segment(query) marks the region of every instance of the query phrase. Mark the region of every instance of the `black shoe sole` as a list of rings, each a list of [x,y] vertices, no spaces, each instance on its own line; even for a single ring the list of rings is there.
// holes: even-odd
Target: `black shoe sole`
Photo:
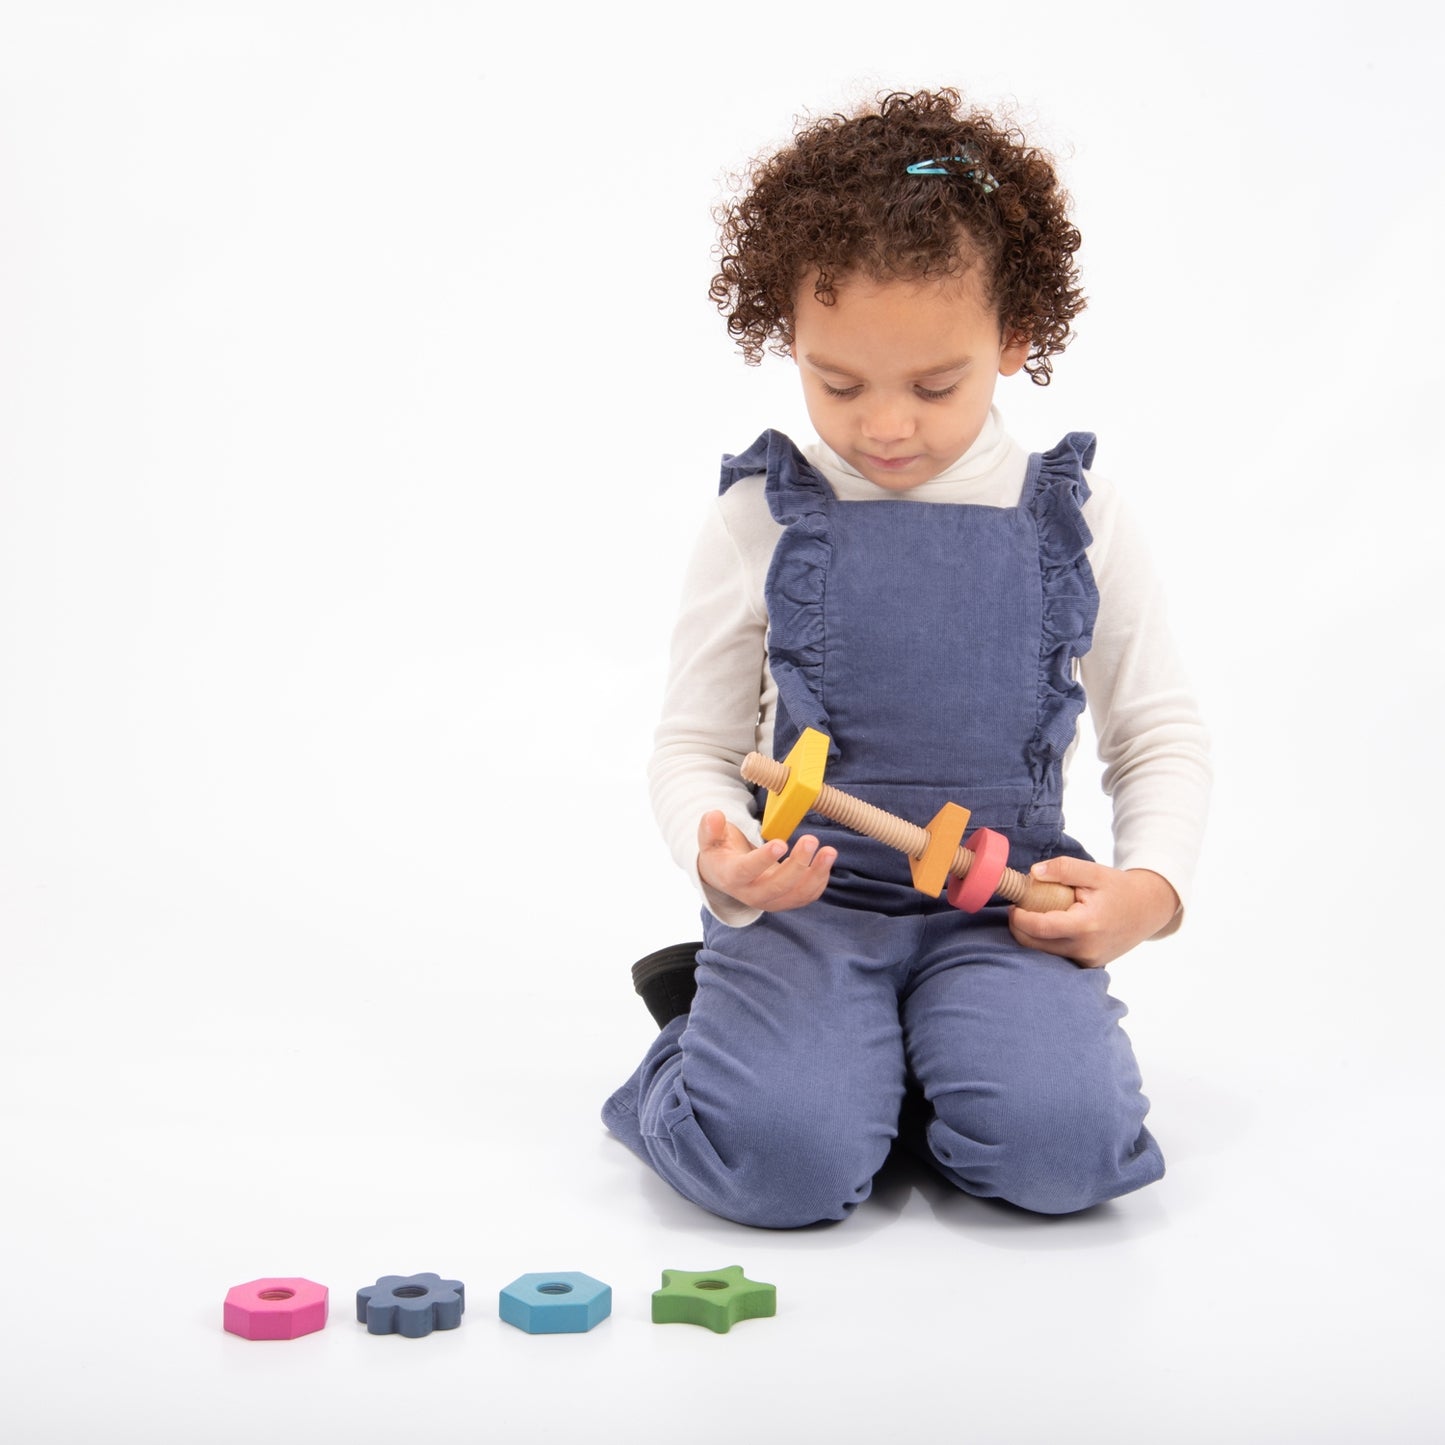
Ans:
[[[696,990],[695,974],[697,953],[705,946],[700,942],[670,946],[647,955],[632,966],[631,972],[634,989],[643,1000],[659,1027],[663,1027],[674,1018],[688,1013]]]
[[[696,966],[696,955],[705,946],[701,941],[670,946],[651,953],[632,965],[631,974],[635,990],[640,994],[646,985],[661,975],[678,971],[692,972]]]

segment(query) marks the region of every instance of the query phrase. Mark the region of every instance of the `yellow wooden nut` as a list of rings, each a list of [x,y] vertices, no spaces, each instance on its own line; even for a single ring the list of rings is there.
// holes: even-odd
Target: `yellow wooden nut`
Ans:
[[[821,793],[830,740],[828,736],[812,728],[805,728],[784,762],[789,771],[787,780],[780,792],[769,792],[761,826],[762,837],[766,840],[787,839],[811,809]]]
[[[938,897],[946,884],[960,843],[970,817],[970,810],[948,801],[927,825],[929,842],[921,857],[909,857],[913,886],[930,897]]]

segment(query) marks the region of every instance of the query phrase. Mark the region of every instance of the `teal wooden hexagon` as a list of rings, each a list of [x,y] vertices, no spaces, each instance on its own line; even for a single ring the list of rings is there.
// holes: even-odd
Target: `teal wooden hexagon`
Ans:
[[[776,1287],[771,1284],[748,1280],[739,1265],[715,1271],[698,1273],[667,1270],[662,1271],[663,1287],[652,1295],[652,1319],[654,1323],[687,1323],[703,1326],[717,1333],[725,1333],[740,1320],[775,1316],[776,1310]]]
[[[499,1292],[499,1314],[503,1320],[530,1334],[579,1333],[590,1330],[611,1314],[612,1294],[610,1286],[580,1272],[560,1272],[551,1274],[524,1274]]]

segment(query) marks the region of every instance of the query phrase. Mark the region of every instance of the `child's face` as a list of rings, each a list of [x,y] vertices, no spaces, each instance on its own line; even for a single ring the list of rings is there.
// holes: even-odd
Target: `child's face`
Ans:
[[[1002,336],[998,317],[986,301],[975,269],[961,277],[909,282],[847,277],[835,285],[835,303],[829,307],[816,300],[811,280],[801,286],[795,306],[793,355],[801,372],[808,413],[820,438],[867,479],[890,491],[905,492],[945,472],[975,442],[989,414],[997,378],[1018,372],[1028,357],[1028,339]]]

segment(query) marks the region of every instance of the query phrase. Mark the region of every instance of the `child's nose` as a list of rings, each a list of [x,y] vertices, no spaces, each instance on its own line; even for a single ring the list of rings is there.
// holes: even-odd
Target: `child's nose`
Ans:
[[[913,422],[910,409],[903,403],[879,400],[863,414],[861,426],[864,438],[872,442],[883,444],[901,441],[910,436],[913,430]]]

